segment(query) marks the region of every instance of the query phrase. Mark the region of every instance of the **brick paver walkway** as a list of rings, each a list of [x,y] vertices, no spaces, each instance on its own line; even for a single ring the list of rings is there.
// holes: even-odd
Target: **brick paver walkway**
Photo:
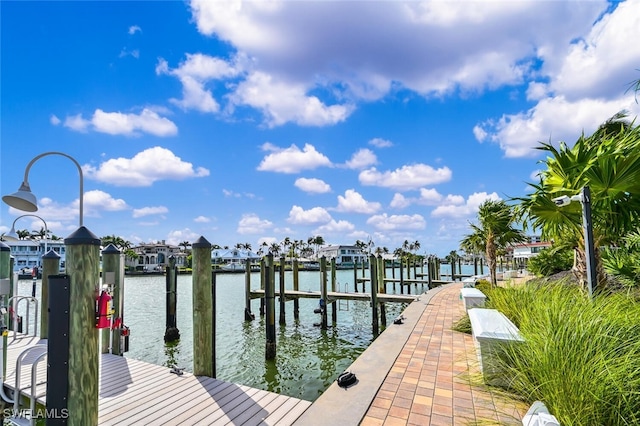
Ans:
[[[389,425],[519,425],[528,407],[521,403],[505,399],[481,384],[478,362],[472,336],[452,330],[452,325],[465,314],[459,295],[462,284],[454,284],[434,295],[382,385],[361,423],[362,426]]]

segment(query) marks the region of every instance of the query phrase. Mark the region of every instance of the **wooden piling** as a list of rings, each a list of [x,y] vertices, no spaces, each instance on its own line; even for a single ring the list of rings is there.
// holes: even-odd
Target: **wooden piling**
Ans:
[[[354,281],[354,289],[355,293],[358,293],[358,285],[357,287],[358,282],[357,273],[358,268],[358,264],[357,257],[356,260],[354,262],[353,277]]]
[[[453,258],[450,262],[451,266],[451,281],[455,281],[456,277],[455,270],[456,269],[455,266],[456,266],[455,261]]]
[[[279,325],[286,325],[285,301],[286,301],[285,296],[285,257],[284,255],[280,257],[279,278]]]
[[[377,292],[378,288],[375,256],[370,255],[369,260],[369,265],[371,281],[371,296],[372,318],[372,325],[373,335],[376,336],[379,334],[379,326],[378,309]]]
[[[378,292],[384,294],[386,293],[385,270],[384,263],[384,259],[380,255],[377,260],[379,265],[377,265],[379,281],[378,284]],[[379,302],[380,316],[381,323],[383,327],[386,327],[386,307],[384,302]]]
[[[193,270],[192,274],[193,316],[193,375],[212,377],[214,373],[211,361],[212,357],[212,336],[213,326],[212,321],[213,303],[211,291],[212,281],[211,244],[202,236],[192,244]]]
[[[336,265],[335,258],[331,258],[331,289],[332,293],[337,291],[336,286],[336,280],[337,282],[336,273]],[[331,305],[332,309],[332,324],[336,325],[337,319],[337,302],[334,301]]]
[[[0,279],[4,281],[5,290],[9,291],[7,292],[5,300],[9,300],[13,286],[13,280],[11,271],[13,270],[12,259],[10,253],[10,246],[1,241],[0,242]],[[7,333],[2,333],[4,353],[2,357],[3,361],[1,376],[4,383],[6,376],[6,364],[7,360],[6,353],[7,343],[8,345]]]
[[[266,332],[265,355],[265,359],[268,360],[275,359],[276,355],[276,340],[275,317],[275,284],[273,268],[274,268],[273,255],[268,253],[265,268],[265,309],[266,313],[265,322]]]
[[[296,257],[293,261],[292,271],[293,275],[293,290],[298,292],[299,288],[299,263]],[[299,301],[297,298],[293,300],[294,306],[294,320],[299,320]]]
[[[47,340],[48,336],[49,310],[48,311],[49,299],[49,275],[58,275],[59,273],[60,255],[51,250],[42,257],[43,270],[42,271],[41,293],[40,302],[40,338]]]
[[[399,275],[400,283],[399,281],[400,289],[400,293],[403,294],[404,294],[404,286],[403,267],[403,261],[401,257],[399,265]]]
[[[328,326],[327,321],[327,270],[326,257],[322,256],[320,260],[320,275],[321,297],[320,301],[321,315],[321,328],[326,330]]]
[[[251,288],[251,281],[250,277],[251,271],[251,264],[248,259],[245,263],[245,304],[244,317],[245,321],[251,321],[255,319],[255,317],[251,311],[251,300],[250,296]]]
[[[478,259],[474,256],[473,260],[474,270],[474,275],[478,275]]]
[[[180,335],[177,326],[177,276],[176,261],[174,256],[169,256],[169,264],[166,268],[165,273],[166,305],[166,322],[164,339],[165,343],[180,340]]]
[[[267,275],[265,258],[263,257],[260,262],[260,284],[261,290],[265,290],[265,284],[268,278]],[[260,316],[264,316],[265,314],[265,298],[261,298],[260,301],[260,305],[259,312]]]
[[[434,275],[434,268],[433,259],[429,258],[427,262],[427,273],[428,289],[432,289],[432,283]]]
[[[66,399],[69,416],[66,420],[68,425],[94,425],[98,423],[99,362],[98,351],[98,330],[96,326],[96,299],[99,291],[98,284],[100,280],[100,239],[85,227],[81,226],[64,240],[66,248],[66,271],[70,281],[69,329],[68,340],[69,353],[68,360],[68,395]],[[65,389],[63,384],[60,388]]]
[[[216,379],[216,319],[217,293],[216,289],[217,279],[217,275],[216,271],[212,270],[211,273],[211,290],[212,306],[211,325],[212,323],[211,332],[211,367],[212,373],[211,377]]]

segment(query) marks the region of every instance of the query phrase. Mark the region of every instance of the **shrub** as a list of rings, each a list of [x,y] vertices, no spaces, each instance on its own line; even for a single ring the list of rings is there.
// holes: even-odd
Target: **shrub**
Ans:
[[[519,328],[525,343],[507,347],[504,368],[512,390],[527,401],[542,400],[563,425],[619,425],[640,424],[640,339],[640,305],[624,295],[598,296],[591,301],[578,288],[561,285],[536,286],[526,285],[492,291],[491,305],[506,314]]]
[[[564,271],[571,269],[573,262],[573,250],[566,248],[555,248],[542,249],[537,255],[529,259],[527,263],[527,269],[536,276],[545,277]]]

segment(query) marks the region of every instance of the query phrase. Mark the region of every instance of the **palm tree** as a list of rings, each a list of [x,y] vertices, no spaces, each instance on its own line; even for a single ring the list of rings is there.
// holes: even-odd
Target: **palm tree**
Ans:
[[[179,246],[183,248],[183,252],[184,251],[186,252],[188,248],[191,244],[189,241],[183,241],[179,243]]]
[[[31,235],[31,234],[29,231],[25,229],[26,230],[17,230],[16,232],[18,236],[19,239],[21,240],[25,239]]]
[[[511,207],[504,201],[487,200],[479,206],[478,215],[478,224],[470,224],[473,232],[465,236],[461,242],[461,246],[474,247],[484,246],[485,254],[486,259],[490,273],[490,281],[493,286],[497,285],[496,269],[497,267],[497,254],[499,249],[515,243],[525,242],[526,238],[522,230],[514,228],[515,217]]]
[[[547,168],[540,173],[538,183],[528,183],[533,190],[528,196],[513,199],[521,202],[516,212],[524,224],[530,223],[533,229],[540,229],[543,239],[559,241],[575,247],[574,273],[583,285],[586,281],[587,272],[581,207],[578,202],[562,207],[557,206],[553,199],[560,196],[574,196],[586,186],[590,188],[591,196],[590,200],[595,248],[597,280],[594,290],[601,290],[606,284],[606,275],[602,266],[599,247],[623,244],[624,236],[640,227],[640,127],[626,122],[624,114],[617,114],[604,123],[589,137],[581,136],[572,148],[562,142],[558,149],[548,143],[541,143],[539,149],[550,155],[542,162]]]
[[[274,242],[269,247],[269,253],[273,254],[275,258],[280,252],[280,246],[278,243]]]

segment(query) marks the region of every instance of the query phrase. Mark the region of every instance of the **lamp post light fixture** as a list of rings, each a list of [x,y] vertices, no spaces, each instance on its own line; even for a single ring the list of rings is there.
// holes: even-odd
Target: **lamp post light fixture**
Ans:
[[[47,252],[47,241],[49,232],[46,221],[38,215],[30,214],[26,214],[17,217],[13,222],[9,233],[5,234],[4,237],[11,240],[19,240],[19,237],[15,229],[15,225],[18,220],[24,217],[34,217],[39,219],[43,222],[44,226],[45,233],[44,250],[44,254],[48,253]]]
[[[591,213],[591,194],[589,186],[584,186],[579,194],[569,197],[565,195],[553,199],[554,203],[561,208],[568,205],[573,201],[579,201],[582,206],[583,227],[585,246],[585,255],[587,275],[587,287],[590,298],[592,297],[594,289],[597,284],[597,277],[595,251],[595,247],[593,233],[593,227]]]
[[[34,212],[38,210],[37,201],[36,197],[31,191],[28,179],[30,169],[35,162],[41,158],[50,155],[58,155],[63,156],[69,159],[77,166],[79,174],[79,226],[83,227],[83,200],[84,196],[83,183],[83,175],[81,166],[74,158],[65,153],[52,151],[43,153],[33,158],[26,167],[23,181],[18,191],[12,194],[3,196],[2,199],[8,205],[22,211],[30,212]]]

